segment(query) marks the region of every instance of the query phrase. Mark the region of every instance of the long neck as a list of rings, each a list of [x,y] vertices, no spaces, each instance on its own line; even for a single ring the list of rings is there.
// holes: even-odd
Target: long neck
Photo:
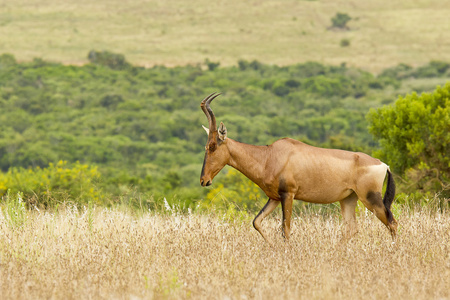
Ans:
[[[228,165],[238,170],[251,180],[257,184],[261,186],[262,182],[264,178],[264,169],[266,164],[268,147],[266,146],[258,146],[246,144],[235,141],[231,139],[227,139],[227,147],[229,151],[230,155],[230,159]]]

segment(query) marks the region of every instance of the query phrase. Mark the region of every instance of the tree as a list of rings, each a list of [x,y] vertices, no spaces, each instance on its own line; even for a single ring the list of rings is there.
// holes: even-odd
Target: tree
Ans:
[[[450,169],[450,81],[443,87],[438,86],[434,92],[421,94],[413,93],[399,98],[394,105],[371,110],[367,117],[370,124],[369,130],[379,141],[382,148],[380,154],[391,167],[397,172],[411,177],[413,173],[420,178],[416,187],[431,191],[449,190]]]

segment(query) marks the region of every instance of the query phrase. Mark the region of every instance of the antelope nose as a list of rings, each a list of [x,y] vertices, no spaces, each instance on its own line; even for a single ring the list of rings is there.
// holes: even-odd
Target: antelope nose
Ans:
[[[201,186],[205,187],[206,186],[210,186],[212,184],[211,181],[212,180],[205,181],[204,179],[200,179]]]

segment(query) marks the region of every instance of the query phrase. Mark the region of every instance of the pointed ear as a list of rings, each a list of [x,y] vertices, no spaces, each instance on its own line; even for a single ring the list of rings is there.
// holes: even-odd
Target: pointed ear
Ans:
[[[209,129],[202,125],[203,128],[206,132],[209,137]]]
[[[219,135],[219,139],[223,141],[227,138],[227,130],[224,124],[221,121],[218,131]]]

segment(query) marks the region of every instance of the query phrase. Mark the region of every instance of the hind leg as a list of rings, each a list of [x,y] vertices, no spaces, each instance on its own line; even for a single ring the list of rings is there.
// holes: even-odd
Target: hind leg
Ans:
[[[343,218],[344,223],[344,227],[343,240],[347,240],[354,236],[358,232],[355,212],[358,199],[358,196],[354,192],[344,199],[340,201],[341,211]]]
[[[271,244],[264,232],[263,232],[261,224],[262,220],[267,216],[277,207],[280,202],[275,200],[269,199],[265,206],[264,206],[255,218],[253,222],[254,227],[262,236],[269,244]]]
[[[381,194],[381,192],[375,192],[370,190],[364,194],[359,197],[362,202],[369,210],[373,212],[380,221],[385,224],[385,226],[389,229],[391,234],[394,239],[397,231],[397,223],[390,210],[384,206]]]

